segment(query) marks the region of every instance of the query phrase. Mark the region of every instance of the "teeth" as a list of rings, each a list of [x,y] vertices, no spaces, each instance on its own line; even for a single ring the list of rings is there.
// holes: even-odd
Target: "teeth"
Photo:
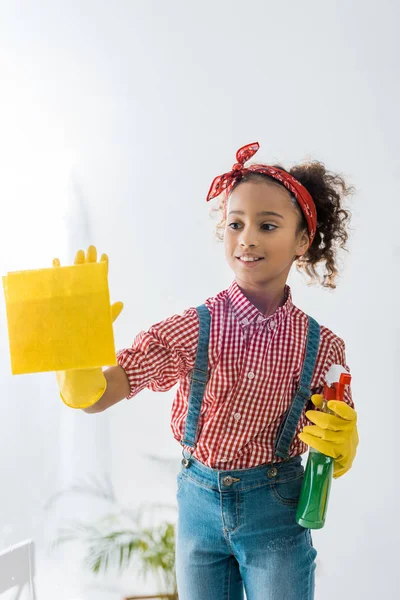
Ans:
[[[240,261],[241,260],[245,262],[248,262],[260,260],[260,258],[252,258],[244,257],[240,257]]]

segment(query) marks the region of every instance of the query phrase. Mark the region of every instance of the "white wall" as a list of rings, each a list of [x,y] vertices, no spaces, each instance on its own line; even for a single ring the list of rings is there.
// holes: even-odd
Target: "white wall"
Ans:
[[[341,172],[358,190],[351,203],[353,214],[350,250],[335,292],[308,285],[295,271],[290,278],[295,303],[345,339],[353,380],[353,396],[359,412],[360,448],[352,472],[334,483],[327,525],[313,536],[318,552],[317,599],[394,598],[397,594],[398,485],[396,478],[397,429],[400,417],[396,368],[400,361],[399,322],[396,303],[400,255],[398,186],[399,182],[399,4],[394,1],[259,1],[113,1],[73,0],[0,3],[0,205],[0,272],[50,266],[55,255],[65,264],[72,263],[76,249],[92,243],[111,260],[109,279],[112,301],[122,300],[126,305],[114,328],[117,348],[129,346],[136,333],[167,316],[193,306],[228,286],[233,276],[225,262],[222,245],[214,242],[214,226],[205,199],[212,177],[232,167],[238,147],[257,140],[262,145],[256,160],[287,165],[310,158],[322,160],[330,170]],[[147,391],[99,416],[72,412],[61,404],[52,373],[15,377],[10,372],[4,302],[0,314],[1,389],[0,460],[3,487],[0,496],[0,548],[32,535],[38,542],[38,584],[42,598],[88,598],[114,599],[140,588],[135,582],[110,578],[94,591],[95,580],[81,571],[76,553],[65,550],[49,557],[46,545],[59,521],[70,515],[88,519],[101,510],[87,499],[69,498],[56,513],[44,512],[43,505],[50,496],[76,478],[110,472],[119,500],[132,507],[158,499],[174,503],[174,471],[149,466],[145,453],[175,459],[177,469],[181,450],[170,432],[169,417],[174,391],[158,395]]]

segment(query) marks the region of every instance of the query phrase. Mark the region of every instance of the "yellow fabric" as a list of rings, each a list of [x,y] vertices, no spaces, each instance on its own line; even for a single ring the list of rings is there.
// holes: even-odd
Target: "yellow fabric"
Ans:
[[[56,377],[60,390],[60,397],[66,405],[72,408],[82,409],[90,407],[98,401],[106,390],[107,384],[101,367],[93,369],[80,369],[76,370],[72,369],[57,372]],[[90,246],[85,256],[84,252],[80,249],[76,254],[74,264],[79,265],[86,263],[96,263],[97,259],[97,252],[96,247]],[[111,320],[114,322],[121,312],[123,308],[123,302],[117,302],[110,307]],[[106,277],[108,273],[108,255],[102,254],[100,261],[105,267]],[[61,264],[57,258],[53,260],[53,267],[58,268]]]
[[[351,467],[355,457],[359,440],[357,428],[357,414],[355,410],[343,401],[331,400],[326,404],[331,414],[319,411],[310,410],[306,412],[306,416],[312,422],[316,424],[312,426],[305,426],[302,433],[298,437],[308,445],[326,455],[334,458],[334,470],[333,477],[338,478],[348,471]],[[323,395],[316,394],[311,397],[313,404],[320,409],[323,405]]]
[[[117,364],[111,316],[106,261],[94,262],[89,261],[65,267],[13,272],[2,278],[6,303],[11,364],[12,373],[16,374],[89,368]]]
[[[72,408],[82,409],[87,408],[95,404],[101,397],[106,390],[107,384],[102,368],[86,369],[60,371],[55,374],[60,391],[60,397],[66,405]],[[114,322],[121,312],[123,308],[123,302],[118,302],[111,306],[112,320]]]
[[[68,407],[81,409],[90,407],[98,401],[106,390],[107,384],[106,380],[103,374],[102,368],[94,369],[70,370],[56,372],[56,377],[60,392],[60,397]]]

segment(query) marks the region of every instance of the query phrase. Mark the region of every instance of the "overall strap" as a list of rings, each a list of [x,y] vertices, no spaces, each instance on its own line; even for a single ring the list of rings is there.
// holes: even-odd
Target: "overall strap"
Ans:
[[[275,456],[285,459],[289,459],[289,451],[299,423],[302,413],[310,398],[311,394],[310,387],[318,351],[320,336],[320,326],[313,318],[308,315],[308,330],[306,352],[301,376],[299,384],[292,402],[278,430],[274,446],[274,450]]]
[[[208,379],[208,351],[211,317],[208,309],[204,304],[196,307],[199,318],[199,337],[195,365],[190,376],[191,381],[188,405],[188,410],[184,433],[184,437],[181,441],[181,445],[188,446],[194,450],[197,444],[198,432],[198,425],[203,397]]]

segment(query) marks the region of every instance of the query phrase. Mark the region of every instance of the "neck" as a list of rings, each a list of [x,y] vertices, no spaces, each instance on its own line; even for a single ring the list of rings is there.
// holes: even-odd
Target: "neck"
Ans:
[[[266,317],[274,314],[277,309],[285,303],[285,285],[287,284],[277,286],[274,288],[263,288],[257,285],[248,284],[236,279],[236,281],[242,292],[251,303]]]

